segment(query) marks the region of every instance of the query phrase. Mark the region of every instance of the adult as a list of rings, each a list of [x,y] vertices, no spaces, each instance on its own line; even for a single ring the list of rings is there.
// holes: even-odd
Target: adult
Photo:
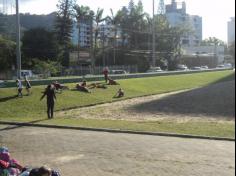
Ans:
[[[80,84],[78,84],[80,83],[76,84],[76,89],[79,91],[90,93],[91,93],[87,87],[87,83],[88,82],[84,81]]]
[[[108,78],[108,82],[109,80],[108,85],[119,85],[119,83],[114,80],[113,80],[110,78]]]
[[[106,84],[108,81],[108,77],[109,71],[108,67],[105,67],[103,70],[104,77]]]
[[[93,83],[87,86],[90,90],[91,89],[98,88],[107,89],[107,86],[103,85],[105,84],[99,83]]]
[[[56,81],[52,83],[54,86],[56,90],[56,91],[67,90],[70,88],[66,86],[62,84],[61,84],[57,81]]]
[[[53,118],[54,106],[55,102],[54,104],[54,100],[56,100],[55,91],[54,86],[50,84],[51,85],[48,85],[45,91],[44,91],[42,96],[40,100],[42,100],[46,95],[47,97],[47,111],[48,119],[49,119]]]

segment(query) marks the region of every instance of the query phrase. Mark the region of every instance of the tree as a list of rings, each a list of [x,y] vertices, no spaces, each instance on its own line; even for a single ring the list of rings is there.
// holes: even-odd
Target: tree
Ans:
[[[62,55],[61,61],[63,66],[68,67],[69,65],[69,44],[71,40],[72,31],[73,27],[73,17],[74,9],[73,9],[75,2],[74,0],[59,0],[59,4],[57,6],[58,10],[56,19],[55,28],[57,36],[57,39],[61,47]]]
[[[45,61],[49,60],[53,61],[57,61],[58,55],[58,46],[56,38],[54,33],[46,30],[42,28],[34,28],[36,29],[31,29],[25,32],[24,31],[24,36],[22,38],[22,51],[24,58],[24,63],[22,63],[26,66],[30,66],[32,64],[32,60],[33,58],[37,58],[42,60]]]
[[[60,63],[53,61],[47,60],[49,61],[43,61],[39,59],[33,59],[33,66],[34,64],[33,70],[37,73],[43,74],[43,77],[46,78],[50,76],[56,76],[61,72],[62,68],[62,65],[61,67]]]
[[[107,23],[111,25],[112,25],[113,29],[113,43],[112,41],[113,45],[113,63],[116,64],[116,56],[115,49],[117,45],[117,35],[118,29],[120,26],[121,21],[122,19],[122,15],[121,11],[119,11],[114,15],[113,11],[114,10],[110,9],[111,13],[111,16],[108,16],[107,19]]]
[[[16,58],[15,54],[16,44],[13,42],[9,40],[5,39],[0,35],[0,70],[3,71],[9,69],[11,69],[12,65],[16,65],[15,62],[15,58]]]
[[[203,46],[207,46],[211,45],[216,46],[225,46],[225,42],[215,37],[210,37],[206,39],[201,42],[202,47]]]

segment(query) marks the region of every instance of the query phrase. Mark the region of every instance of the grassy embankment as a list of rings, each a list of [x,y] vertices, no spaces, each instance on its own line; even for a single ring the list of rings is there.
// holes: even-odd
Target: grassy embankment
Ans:
[[[61,118],[50,120],[46,120],[45,107],[45,100],[39,101],[45,86],[37,86],[32,89],[32,95],[21,98],[17,98],[14,96],[16,93],[16,89],[12,88],[8,89],[0,89],[0,120],[5,121],[31,122],[36,121],[40,121],[36,123],[42,123],[62,125],[67,125],[87,127],[123,129],[142,131],[147,131],[170,132],[210,136],[233,137],[235,132],[234,128],[235,124],[233,121],[222,121],[218,122],[204,121],[191,121],[184,123],[177,123],[174,121],[139,122],[132,121],[112,120],[83,119]],[[77,91],[65,91],[61,94],[57,94],[56,110],[58,111],[103,103],[117,101],[112,97],[121,86],[125,90],[126,94],[125,98],[130,98],[148,95],[157,94],[174,91],[193,88],[202,87],[221,81],[233,80],[234,76],[232,71],[217,71],[219,72],[201,73],[172,76],[166,76],[146,78],[119,80],[120,86],[116,86],[109,86],[109,88],[104,90],[100,89],[94,89],[91,94],[82,93]],[[74,88],[74,84],[67,84],[70,88]]]

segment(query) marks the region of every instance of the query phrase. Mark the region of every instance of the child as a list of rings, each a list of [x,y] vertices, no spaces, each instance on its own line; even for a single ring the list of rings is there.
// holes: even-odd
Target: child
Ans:
[[[53,170],[46,166],[41,166],[43,167],[33,169],[31,170],[29,176],[60,176],[60,174],[56,171]]]
[[[23,97],[22,91],[23,87],[22,83],[20,79],[18,79],[16,80],[18,92],[18,97],[22,97],[21,98]]]
[[[124,90],[123,90],[120,88],[114,97],[115,98],[119,98],[124,97]]]
[[[27,95],[30,95],[30,90],[31,86],[29,80],[28,81],[27,76],[25,76],[25,81],[26,87]]]

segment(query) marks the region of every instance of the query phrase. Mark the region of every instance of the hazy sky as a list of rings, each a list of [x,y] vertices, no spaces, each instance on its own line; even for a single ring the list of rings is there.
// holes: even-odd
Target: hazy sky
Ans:
[[[187,7],[187,13],[193,15],[197,15],[202,16],[203,20],[203,38],[213,37],[213,36],[225,41],[227,41],[227,22],[231,17],[235,16],[235,0],[185,0]],[[56,10],[56,5],[59,0],[20,0],[20,12],[28,12],[36,14],[46,14]],[[123,6],[127,6],[129,1],[130,0],[78,0],[80,5],[86,5],[91,7],[91,9],[95,10],[99,7],[105,9],[105,15],[110,14],[110,8],[112,8],[115,12]],[[152,14],[152,0],[143,0],[144,8],[146,12]],[[172,0],[165,0],[165,4],[169,4]],[[156,12],[157,10],[157,5],[160,0],[156,0]],[[10,1],[14,2],[14,0],[7,0],[9,3]],[[137,3],[139,0],[133,0]]]

